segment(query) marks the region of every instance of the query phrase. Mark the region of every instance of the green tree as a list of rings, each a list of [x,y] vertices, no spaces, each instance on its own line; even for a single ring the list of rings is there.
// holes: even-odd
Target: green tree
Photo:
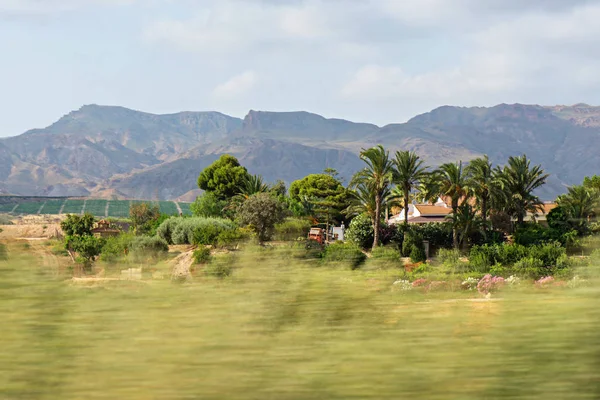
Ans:
[[[268,193],[258,193],[251,196],[243,203],[240,206],[237,214],[241,224],[249,226],[256,232],[258,238],[261,243],[270,239],[274,231],[275,225],[283,221],[285,217],[285,210],[282,203]]]
[[[372,221],[374,230],[374,239],[372,248],[375,249],[379,243],[382,205],[391,185],[393,177],[393,163],[389,157],[389,152],[384,149],[382,145],[377,146],[369,149],[363,149],[360,154],[360,158],[368,165],[364,169],[356,173],[352,179],[350,186],[354,189],[364,184],[364,188],[371,192],[374,198],[375,208]]]
[[[596,175],[591,176],[593,177],[585,177],[583,182],[583,186],[589,189],[594,189],[592,190],[600,191],[600,176]]]
[[[424,162],[415,152],[405,151],[397,151],[394,163],[394,183],[399,187],[403,194],[404,217],[404,221],[407,226],[408,220],[409,201],[412,190],[427,176],[427,168],[424,164]]]
[[[324,220],[327,225],[333,221],[341,219],[341,214],[348,204],[349,193],[339,180],[327,174],[311,174],[300,180],[294,181],[290,187],[290,200],[300,205],[304,204],[303,209],[315,219],[320,220]],[[306,203],[310,203],[309,207]]]
[[[84,235],[82,236],[67,236],[65,244],[68,250],[76,252],[78,255],[81,263],[86,267],[90,267],[95,258],[100,255],[105,241],[103,239],[88,235]]]
[[[541,167],[540,164],[532,167],[530,161],[526,155],[515,157],[509,157],[508,163],[498,174],[499,181],[504,195],[505,207],[506,211],[513,217],[517,219],[517,225],[522,226],[527,212],[535,213],[541,209],[542,203],[534,191],[544,185],[548,176]]]
[[[489,208],[492,196],[495,191],[495,176],[494,171],[487,155],[483,157],[471,160],[465,170],[468,177],[468,185],[471,192],[475,197],[477,207],[481,213],[482,223],[481,225],[484,231],[487,231],[487,224],[489,213]]]
[[[190,206],[193,215],[197,217],[222,217],[224,214],[224,210],[227,206],[227,202],[218,198],[213,192],[206,192],[197,198]]]
[[[135,203],[130,206],[129,215],[132,222],[132,226],[136,234],[144,234],[152,229],[152,224],[160,218],[160,212],[158,206],[153,206],[145,202],[141,203]]]
[[[61,222],[61,228],[66,236],[91,236],[94,225],[95,219],[93,215],[89,213],[87,213],[82,216],[70,214],[67,215],[66,219]]]
[[[600,204],[600,192],[594,189],[591,189],[585,186],[573,186],[568,188],[568,193],[560,196],[556,199],[559,206],[566,210],[571,220],[580,226],[586,224],[591,217],[595,215],[597,209]]]
[[[240,192],[248,179],[249,175],[245,167],[241,166],[236,158],[230,155],[225,154],[212,164],[201,172],[198,179],[198,187],[204,191],[213,193],[219,200],[228,200]]]
[[[450,221],[458,234],[458,247],[469,245],[469,241],[472,236],[481,229],[484,223],[482,218],[476,213],[474,208],[466,202],[459,206],[457,212],[447,217]]]
[[[468,195],[468,190],[467,177],[462,166],[462,162],[457,163],[448,163],[444,164],[439,167],[440,188],[442,195],[450,197],[452,210],[454,215],[458,214],[458,209],[462,201],[466,199]],[[454,248],[459,249],[459,235],[458,226],[453,222],[453,242]]]
[[[434,203],[438,198],[441,192],[441,188],[440,183],[441,179],[438,171],[433,171],[428,173],[422,178],[417,186],[417,192],[415,198],[418,202],[423,203]]]

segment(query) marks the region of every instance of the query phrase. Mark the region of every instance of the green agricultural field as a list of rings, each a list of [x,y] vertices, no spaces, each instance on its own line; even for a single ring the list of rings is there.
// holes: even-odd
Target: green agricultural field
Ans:
[[[158,206],[161,213],[169,215],[178,215],[179,212],[175,202],[171,201],[120,200],[89,199],[85,200],[77,199],[54,199],[44,200],[37,198],[35,200],[29,199],[23,199],[16,197],[12,197],[5,203],[0,204],[0,213],[10,213],[28,215],[34,214],[55,215],[60,214],[62,209],[62,214],[80,214],[87,211],[97,217],[112,217],[121,218],[129,216],[130,205],[135,204],[148,203],[154,206]],[[190,207],[190,203],[179,203],[184,214],[191,215]],[[106,209],[108,203],[108,215],[106,215]]]
[[[16,204],[10,203],[6,204],[0,204],[0,212],[4,212],[7,213],[12,211]]]
[[[106,200],[87,200],[86,203],[85,211],[86,213],[90,213],[95,216],[100,217],[105,217],[106,215],[106,208],[108,201]]]
[[[179,205],[181,209],[183,214],[186,215],[192,215],[192,213],[190,207],[191,204],[189,203],[179,203]]]
[[[174,202],[170,201],[160,201],[159,204],[160,212],[164,214],[171,215],[177,215],[180,213],[179,212]]]
[[[109,216],[118,218],[129,217],[129,211],[131,203],[129,200],[111,200],[109,204]]]
[[[81,214],[82,210],[83,210],[84,200],[67,200],[63,209],[63,213],[66,214]]]
[[[64,203],[65,205],[66,200],[50,200],[48,201],[47,201],[43,208],[41,212],[41,214],[45,214],[54,215],[59,214],[60,211],[63,205]]]
[[[22,203],[18,205],[14,212],[16,214],[38,214],[38,213],[40,209],[44,204],[44,202],[30,202],[26,203]]]

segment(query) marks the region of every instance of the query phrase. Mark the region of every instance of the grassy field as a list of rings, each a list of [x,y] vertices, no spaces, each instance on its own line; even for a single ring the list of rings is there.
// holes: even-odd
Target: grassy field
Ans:
[[[16,215],[26,215],[45,214],[52,215],[59,214],[62,209],[62,214],[79,214],[83,211],[92,213],[95,217],[127,217],[129,213],[130,204],[146,202],[159,206],[161,212],[170,215],[179,215],[179,211],[174,201],[162,201],[158,202],[154,201],[132,200],[72,199],[51,199],[45,200],[41,198],[32,199],[21,199],[17,197],[12,197],[5,201],[0,203],[0,213],[12,213]],[[191,215],[190,207],[188,203],[179,203],[185,215]],[[108,216],[106,206],[108,203]]]
[[[22,244],[14,243],[9,247],[9,259],[1,262],[0,319],[3,323],[0,345],[0,398],[5,399],[457,399],[600,399],[600,293],[598,287],[506,290],[494,301],[482,301],[477,294],[401,292],[392,290],[398,269],[354,271],[345,268],[317,267],[314,262],[299,260],[290,251],[256,249],[219,259],[235,268],[232,276],[222,280],[200,274],[191,284],[174,284],[167,280],[97,284],[84,288],[65,282],[50,259],[35,257]]]

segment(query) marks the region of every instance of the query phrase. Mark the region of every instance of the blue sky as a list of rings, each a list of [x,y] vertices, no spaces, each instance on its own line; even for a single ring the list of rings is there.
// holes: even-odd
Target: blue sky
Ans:
[[[486,106],[502,103],[572,104],[582,102],[600,105],[600,0],[315,0],[0,0],[0,136],[18,135],[28,129],[47,126],[65,114],[86,104],[119,105],[153,113],[216,110],[242,118],[249,109],[278,111],[307,110],[331,117],[383,124],[402,121],[441,105]]]

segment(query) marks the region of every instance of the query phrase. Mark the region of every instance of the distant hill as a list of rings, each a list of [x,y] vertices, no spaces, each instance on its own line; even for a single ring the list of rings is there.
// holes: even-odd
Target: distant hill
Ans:
[[[600,108],[582,104],[572,106],[502,105],[491,107],[441,107],[403,123],[379,127],[375,125],[328,118],[306,112],[275,112],[251,111],[243,120],[215,112],[184,112],[166,115],[149,114],[120,107],[89,105],[65,115],[47,128],[30,130],[19,136],[0,139],[0,193],[49,196],[87,196],[159,199],[193,198],[197,193],[196,178],[201,170],[224,153],[234,154],[252,173],[262,174],[269,182],[279,179],[289,182],[328,167],[337,169],[346,180],[362,166],[358,156],[360,149],[381,143],[392,151],[403,149],[415,150],[433,165],[461,159],[465,161],[486,153],[496,163],[503,163],[509,155],[527,154],[535,163],[540,163],[553,177],[540,194],[548,200],[563,191],[565,186],[580,182],[584,176],[600,172],[600,159],[595,155],[600,144]]]

